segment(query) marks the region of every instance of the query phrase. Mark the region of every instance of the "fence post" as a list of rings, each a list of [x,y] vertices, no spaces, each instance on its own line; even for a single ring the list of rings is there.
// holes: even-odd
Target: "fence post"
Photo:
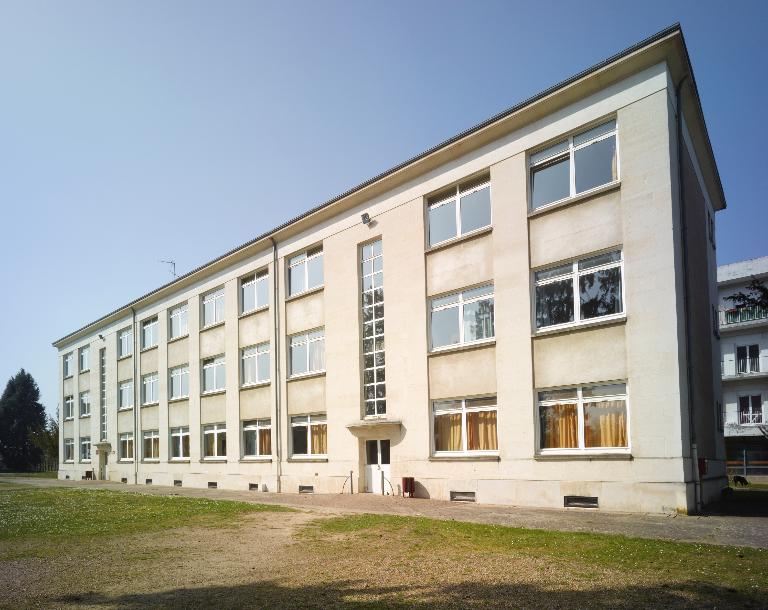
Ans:
[[[743,449],[743,475],[746,479],[747,473],[747,466],[746,449]]]
[[[350,474],[350,494],[353,494],[353,472],[351,469]]]

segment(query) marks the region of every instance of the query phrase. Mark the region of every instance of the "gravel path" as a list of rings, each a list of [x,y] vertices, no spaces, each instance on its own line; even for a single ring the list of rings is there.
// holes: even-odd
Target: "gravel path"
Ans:
[[[762,548],[768,548],[768,517],[726,516],[694,516],[599,512],[587,509],[554,510],[452,502],[361,494],[350,495],[273,493],[152,486],[136,486],[110,482],[90,481],[62,481],[50,479],[3,477],[0,481],[19,483],[40,487],[86,487],[164,495],[169,494],[285,505],[322,514],[369,513],[425,517],[537,529],[621,534],[632,537]]]

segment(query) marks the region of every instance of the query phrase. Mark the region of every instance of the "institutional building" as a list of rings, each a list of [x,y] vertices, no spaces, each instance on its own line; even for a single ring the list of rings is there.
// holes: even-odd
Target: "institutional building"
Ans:
[[[676,25],[397,166],[56,341],[62,402],[60,478],[78,479],[92,471],[97,478],[129,483],[316,493],[400,493],[402,477],[413,477],[416,496],[544,507],[595,506],[606,510],[689,511],[717,496],[725,483],[724,443],[717,412],[719,396],[716,269],[712,225],[725,201],[681,30]]]

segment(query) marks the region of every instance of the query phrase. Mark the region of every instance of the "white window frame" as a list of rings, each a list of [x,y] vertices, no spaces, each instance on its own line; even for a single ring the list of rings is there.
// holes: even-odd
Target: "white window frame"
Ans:
[[[430,299],[429,332],[430,348],[432,352],[438,352],[464,346],[495,342],[495,289],[494,284],[484,284],[471,288],[467,288],[461,291],[433,297]],[[493,302],[494,307],[493,326],[493,335],[489,337],[470,341],[466,341],[464,335],[464,306],[470,304],[484,300],[489,300]],[[437,347],[434,347],[432,333],[432,316],[435,312],[447,310],[456,307],[458,316],[459,336],[459,342]],[[443,299],[454,296],[458,296],[458,301],[449,303],[435,307],[434,301]],[[481,289],[489,287],[490,291],[479,295],[468,298],[464,297],[465,293]]]
[[[74,352],[68,352],[63,357],[63,378],[66,379],[72,377],[74,374]]]
[[[311,290],[319,289],[324,286],[325,276],[325,271],[323,267],[323,282],[315,286],[309,287],[309,282],[308,271],[309,261],[316,258],[322,258],[324,254],[323,246],[320,245],[292,255],[288,260],[288,272],[287,291],[289,297],[305,293]],[[291,282],[293,270],[303,265],[303,288],[295,292],[291,292]]]
[[[497,448],[500,444],[500,439],[498,431],[499,421],[499,410],[497,397],[492,395],[460,398],[433,400],[431,406],[431,447],[432,455],[436,457],[475,456],[499,456],[499,449],[493,450],[467,450],[468,439],[467,428],[467,413],[484,412],[495,412],[497,429]],[[447,415],[461,413],[462,439],[462,449],[458,451],[438,451],[435,446],[435,418],[440,415]],[[479,399],[494,400],[494,404],[475,407],[467,407],[467,401],[477,400]],[[440,403],[461,402],[460,408],[436,408]]]
[[[751,342],[753,343],[740,344],[736,344],[734,352],[735,368],[736,375],[749,375],[755,373],[765,372],[761,370],[761,347],[759,343]],[[739,371],[739,361],[738,352],[739,348],[745,348],[746,352],[746,359],[745,357],[746,369],[743,373]],[[749,348],[753,346],[757,346],[757,355],[756,359],[757,368],[753,369],[751,365],[752,363],[752,359],[749,355]]]
[[[290,439],[291,451],[291,457],[295,459],[320,459],[327,458],[328,430],[326,414],[315,413],[317,414],[311,414],[292,416],[290,421],[291,427],[291,435]],[[312,453],[311,432],[312,426],[317,426],[320,425],[326,425],[326,453],[320,454],[316,454]],[[292,429],[295,427],[307,427],[307,447],[308,453],[302,454],[295,453],[293,447],[293,434]]]
[[[270,360],[271,356],[269,342],[263,342],[258,344],[245,347],[240,350],[240,363],[241,387],[251,387],[270,383],[270,373],[269,371],[271,364]],[[246,361],[254,360],[255,366],[255,381],[246,382]],[[259,358],[267,357],[268,367],[268,373],[266,378],[262,379],[259,378]]]
[[[268,271],[264,270],[247,276],[240,279],[239,286],[240,314],[243,315],[269,308],[269,299],[268,284],[269,276]],[[260,283],[267,283],[267,303],[258,303],[259,288]],[[253,294],[254,308],[250,309],[245,309],[245,290],[252,290]]]
[[[142,430],[142,461],[147,462],[159,462],[160,457],[159,438],[160,440],[159,430],[156,429],[152,430]],[[145,453],[145,440],[150,440],[152,441],[151,445],[154,446],[157,440],[157,456],[147,456]]]
[[[201,328],[203,329],[212,327],[224,322],[225,318],[224,301],[225,296],[223,287],[205,293],[201,301]],[[213,322],[206,323],[205,318],[206,306],[213,306]]]
[[[189,331],[188,322],[188,303],[185,302],[170,309],[168,316],[168,331],[169,341],[183,337],[188,335]],[[178,321],[179,330],[178,334],[173,334],[174,319]]]
[[[556,139],[543,146],[537,147],[529,153],[528,173],[529,211],[537,211],[554,206],[577,197],[587,196],[592,193],[620,183],[621,179],[621,169],[618,131],[619,133],[619,123],[617,117],[605,117],[586,126],[581,127],[570,135]],[[611,137],[615,137],[616,157],[616,179],[612,181],[578,193],[576,191],[575,152],[597,142]],[[569,195],[556,201],[550,202],[537,207],[533,207],[533,177],[535,169],[565,158],[569,156]],[[576,146],[573,145],[574,138],[612,121],[615,123],[614,129],[591,139]],[[544,158],[532,161],[533,156],[567,141],[567,148]]]
[[[534,332],[543,334],[555,330],[578,326],[588,325],[626,318],[627,312],[625,271],[623,266],[625,262],[623,248],[613,248],[580,257],[571,261],[539,268],[532,271],[532,327]],[[620,268],[622,311],[608,315],[582,319],[579,286],[579,276],[591,274],[616,267]],[[538,297],[536,290],[537,287],[561,281],[571,278],[572,284],[574,321],[537,327],[536,322],[537,301]],[[578,269],[579,262],[586,261],[599,255],[617,253],[621,256],[619,260],[582,270]],[[563,266],[571,264],[571,271],[555,276],[541,280],[536,280],[536,273]]]
[[[386,374],[385,314],[380,317],[376,317],[376,311],[380,306],[385,313],[384,305],[386,300],[384,296],[383,283],[384,276],[383,267],[383,241],[381,237],[373,241],[363,244],[360,249],[361,293],[361,346],[363,378],[362,383],[362,407],[364,419],[386,418],[386,380],[382,381],[378,380],[380,374]],[[366,337],[366,328],[369,324],[374,333]],[[376,358],[381,355],[385,364],[377,365]],[[373,388],[374,398],[369,398],[367,394],[369,388]],[[374,381],[366,382],[366,374],[373,375]],[[377,333],[376,326],[381,323],[382,333]],[[373,366],[367,366],[366,362],[369,358],[373,360]],[[376,295],[380,291],[381,301],[376,301]],[[371,319],[366,321],[366,314],[370,312]],[[381,285],[376,285],[377,275],[380,279]],[[383,347],[376,347],[379,341],[383,342]],[[365,272],[368,264],[370,272]],[[383,395],[378,397],[380,391]]]
[[[91,436],[86,436],[84,437],[80,437],[79,452],[79,459],[81,463],[91,463]],[[87,446],[87,457],[83,457],[83,450],[84,446]]]
[[[158,317],[156,316],[141,322],[141,334],[142,350],[147,350],[158,346],[158,334],[159,324]]]
[[[190,455],[183,455],[184,451],[184,445],[183,441],[186,436],[191,441],[189,426],[183,426],[181,427],[175,427],[170,429],[170,437],[169,452],[171,461],[189,461]],[[176,456],[173,455],[173,438],[179,438],[179,450],[182,455]],[[191,445],[187,447],[191,452]]]
[[[612,454],[631,454],[631,416],[629,398],[629,389],[625,381],[609,381],[602,383],[593,383],[576,386],[566,386],[554,388],[535,389],[536,408],[534,417],[535,421],[536,450],[538,455],[589,455]],[[589,448],[585,447],[584,412],[584,404],[618,400],[623,400],[625,404],[627,447],[593,447]],[[573,404],[577,404],[577,425],[578,447],[561,449],[555,448],[541,448],[540,407],[561,404]],[[583,397],[583,388],[606,386],[611,385],[625,385],[624,394],[603,395],[595,397]],[[576,390],[578,397],[547,400],[539,400],[539,391]]]
[[[218,455],[218,438],[220,434],[226,435],[227,431],[226,423],[219,423],[215,424],[207,424],[202,426],[201,443],[202,441],[201,455],[203,455],[203,460],[209,460],[219,461],[226,459],[227,455]],[[205,441],[206,435],[214,435],[214,441],[213,446],[214,448],[214,455],[206,456],[205,453]]]
[[[271,459],[272,454],[260,454],[260,447],[259,439],[261,430],[269,430],[270,436],[270,447],[272,444],[271,434],[272,428],[271,423],[271,419],[267,418],[253,420],[243,421],[242,426],[242,436],[243,458],[246,459]],[[256,454],[249,454],[245,453],[245,449],[246,445],[245,438],[247,432],[255,432],[256,440],[255,444],[256,450]]]
[[[118,445],[118,462],[133,462],[135,454],[135,445],[133,432],[127,432],[119,434]],[[130,457],[126,457],[127,449],[130,445]],[[125,451],[123,446],[125,442]]]
[[[326,372],[325,363],[325,340],[324,327],[321,327],[292,335],[288,339],[288,360],[290,371],[289,378],[297,378],[325,373]],[[292,369],[293,352],[293,348],[301,345],[306,345],[307,371],[299,373],[294,373]],[[317,342],[323,342],[323,368],[310,371],[310,345]],[[320,336],[310,338],[311,334],[321,332]],[[295,346],[292,342],[294,339],[299,339]]]
[[[78,364],[80,373],[86,372],[90,370],[90,364],[89,360],[90,352],[90,346],[84,346],[78,349]]]
[[[65,438],[63,444],[63,457],[65,463],[74,463],[74,438]]]
[[[117,334],[117,349],[118,359],[130,356],[133,352],[133,333],[131,327],[121,329]]]
[[[201,363],[201,376],[202,394],[208,394],[226,391],[226,363],[224,354],[223,355],[203,359]],[[207,388],[205,373],[208,368],[213,368],[214,384],[215,388]]]
[[[765,423],[765,414],[764,397],[763,393],[756,389],[747,393],[740,393],[737,395],[736,410],[737,425],[744,426],[763,425]],[[751,421],[745,423],[741,421],[742,412],[740,403],[742,398],[748,399],[748,404],[749,408],[747,412]],[[752,398],[759,395],[760,401],[759,407],[757,411],[753,408]],[[759,416],[760,421],[754,421],[758,418],[755,416]]]
[[[492,195],[490,174],[486,180],[465,190],[461,190],[462,185],[470,184],[475,180],[479,180],[480,177],[463,181],[462,183],[456,184],[451,193],[447,193],[438,199],[428,199],[427,208],[427,232],[426,239],[428,248],[434,248],[446,243],[483,231],[493,226],[493,216]],[[486,188],[489,188],[489,206],[490,220],[489,224],[471,230],[466,232],[462,232],[461,211],[461,199]],[[454,208],[456,228],[456,234],[450,237],[435,243],[430,243],[430,234],[429,211],[446,205],[452,202],[456,202]]]
[[[79,418],[91,417],[91,408],[90,391],[84,391],[79,393]],[[85,411],[83,408],[85,405]]]
[[[142,406],[151,405],[159,404],[159,376],[157,372],[153,372],[142,376]]]
[[[169,400],[177,400],[184,399],[189,397],[189,367],[187,363],[170,369],[169,372],[169,384],[168,388]],[[181,393],[179,394],[174,394],[174,377],[180,377],[179,382]],[[186,392],[184,392],[184,377],[186,377]]]
[[[118,383],[118,410],[128,410],[133,408],[134,398],[133,380],[124,380],[119,382]],[[126,390],[126,394],[130,400],[130,404],[125,404],[123,400],[124,395],[123,390]]]
[[[72,420],[74,419],[74,395],[68,395],[64,397],[63,404],[63,415],[65,421]]]

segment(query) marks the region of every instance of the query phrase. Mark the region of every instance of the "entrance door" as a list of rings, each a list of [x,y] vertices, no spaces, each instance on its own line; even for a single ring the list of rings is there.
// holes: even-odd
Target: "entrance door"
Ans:
[[[380,494],[393,494],[390,476],[390,440],[366,440],[366,464],[365,468],[366,490],[368,492]]]
[[[108,452],[104,446],[99,449],[99,458],[98,462],[99,466],[98,477],[99,480],[106,480],[107,460]]]

